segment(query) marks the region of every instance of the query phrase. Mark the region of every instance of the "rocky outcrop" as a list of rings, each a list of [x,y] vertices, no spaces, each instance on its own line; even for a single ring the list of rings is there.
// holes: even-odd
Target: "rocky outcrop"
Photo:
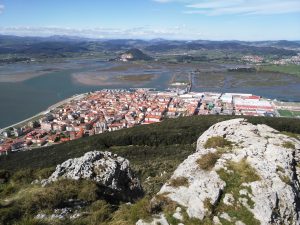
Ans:
[[[175,171],[171,178],[151,201],[152,211],[158,213],[163,208],[164,212],[169,211],[167,215],[171,215],[179,223],[184,223],[188,219],[201,220],[210,220],[215,224],[221,224],[225,222],[233,224],[300,224],[300,200],[299,173],[300,141],[294,138],[285,135],[265,125],[254,125],[249,123],[244,119],[235,119],[215,124],[198,138],[196,152],[187,158]],[[159,213],[156,218],[164,219],[164,213]],[[138,225],[150,224],[140,220]],[[178,213],[178,207],[183,211]]]
[[[103,193],[110,195],[114,198],[124,201],[130,201],[142,195],[143,191],[139,181],[137,177],[131,172],[129,161],[126,159],[118,156],[109,152],[92,151],[87,153],[83,156],[79,158],[70,159],[66,161],[61,164],[57,165],[56,169],[51,176],[47,179],[42,181],[42,185],[46,185],[52,182],[62,179],[69,179],[76,180],[85,179],[95,181],[102,189]]]
[[[119,60],[127,62],[125,61],[137,61],[142,60],[147,61],[152,60],[152,58],[146,54],[141,51],[141,50],[134,48],[132,49],[131,49],[127,51],[120,55]]]

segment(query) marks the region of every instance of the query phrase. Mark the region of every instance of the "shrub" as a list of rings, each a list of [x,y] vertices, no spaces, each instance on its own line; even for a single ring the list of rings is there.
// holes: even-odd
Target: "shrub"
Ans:
[[[10,178],[10,174],[9,171],[5,170],[0,170],[0,184],[2,184],[8,182],[9,178]]]
[[[185,177],[176,177],[178,178],[174,178],[169,181],[169,185],[176,188],[179,187],[183,186],[188,187],[189,185],[188,179]]]
[[[216,148],[220,147],[221,148],[228,147],[232,147],[232,142],[231,142],[220,136],[213,136],[215,137],[210,137],[206,142],[204,145],[204,148]]]
[[[204,155],[196,161],[196,162],[201,169],[206,170],[211,170],[215,165],[217,161],[220,157],[221,156],[217,153],[208,153]]]
[[[19,207],[15,206],[11,205],[13,206],[4,207],[0,206],[0,224],[12,224],[12,222],[20,218],[22,213]]]

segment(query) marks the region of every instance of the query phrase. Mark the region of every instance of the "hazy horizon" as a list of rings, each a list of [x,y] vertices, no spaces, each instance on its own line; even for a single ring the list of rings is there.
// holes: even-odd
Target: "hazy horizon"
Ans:
[[[205,0],[138,0],[122,1],[118,0],[102,1],[90,0],[90,2],[65,0],[66,1],[52,0],[39,1],[33,0],[0,0],[0,34],[23,36],[37,36],[46,37],[55,35],[78,36],[86,38],[109,39],[153,39],[160,38],[174,40],[239,40],[243,41],[284,40],[300,40],[300,1],[294,0],[281,1],[277,0]]]
[[[127,40],[148,41],[154,41],[158,40],[165,41],[187,41],[185,42],[194,41],[214,41],[219,42],[217,41],[224,42],[271,42],[284,41],[299,42],[300,38],[298,39],[290,39],[292,40],[286,39],[277,39],[269,40],[265,39],[257,40],[250,40],[230,39],[180,39],[164,38],[160,37],[152,38],[146,39],[148,38],[124,38],[120,37],[108,38],[86,37],[83,35],[67,35],[61,34],[41,35],[26,35],[10,34],[0,33],[0,36],[12,36],[22,38],[46,38],[44,39],[51,38],[59,37],[62,38],[68,38],[72,39],[72,38],[76,39],[95,40],[101,41],[110,40]]]

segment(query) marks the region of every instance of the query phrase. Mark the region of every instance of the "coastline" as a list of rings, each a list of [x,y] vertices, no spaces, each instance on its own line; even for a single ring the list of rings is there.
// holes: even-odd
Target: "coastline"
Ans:
[[[43,116],[50,112],[51,110],[56,108],[69,102],[70,101],[83,98],[83,97],[87,95],[89,93],[84,93],[80,94],[77,94],[72,96],[68,98],[58,102],[52,105],[51,105],[45,110],[36,114],[33,116],[25,119],[21,121],[11,125],[4,127],[5,128],[0,128],[0,134],[5,130],[11,127],[17,127],[23,124],[24,123],[28,124],[27,123],[33,120],[39,119],[40,116]]]
[[[36,120],[50,112],[50,111],[63,105],[73,100],[79,100],[89,94],[89,92],[84,92],[86,93],[76,94],[70,97],[60,101],[54,104],[49,106],[47,109],[32,116],[14,124],[7,126],[3,128],[0,128],[0,134],[5,130],[12,127],[17,127],[27,123],[33,120]],[[271,101],[273,105],[275,100],[275,102],[290,103],[300,103],[300,102],[290,101],[285,101],[281,100],[279,101],[276,99],[269,99],[262,96],[263,101],[264,100]],[[139,88],[131,88],[134,89],[141,89]],[[162,92],[166,91],[167,92],[169,91],[165,90]],[[220,92],[220,94],[224,94],[222,93]],[[114,90],[116,89],[111,89]]]

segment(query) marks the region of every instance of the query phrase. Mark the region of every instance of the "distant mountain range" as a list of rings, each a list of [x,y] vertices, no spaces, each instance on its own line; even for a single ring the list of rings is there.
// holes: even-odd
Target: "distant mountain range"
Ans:
[[[213,41],[205,40],[185,41],[160,39],[146,40],[124,39],[111,40],[101,39],[91,39],[69,36],[34,37],[20,37],[16,36],[0,35],[0,54],[23,54],[28,55],[64,56],[64,54],[73,53],[104,52],[104,51],[121,53],[131,49],[139,49],[149,54],[158,53],[166,53],[176,51],[211,50],[218,50],[236,52],[246,54],[268,54],[284,56],[289,56],[296,55],[300,50],[300,41],[287,41],[283,40],[275,41],[258,41],[254,42],[238,41]]]

